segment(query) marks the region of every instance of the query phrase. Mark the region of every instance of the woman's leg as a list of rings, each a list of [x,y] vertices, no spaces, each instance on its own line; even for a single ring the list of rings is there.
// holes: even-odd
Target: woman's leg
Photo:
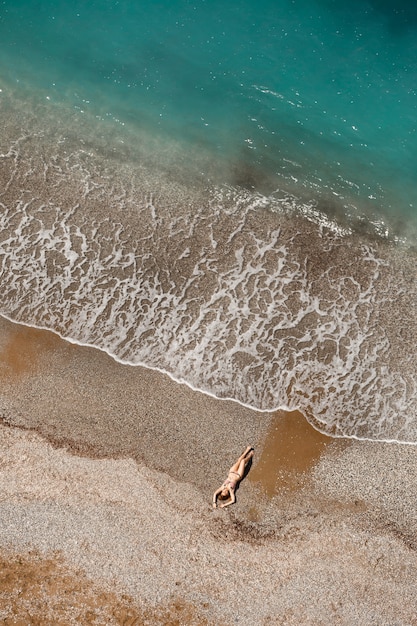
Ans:
[[[245,467],[247,463],[252,457],[254,453],[253,448],[249,445],[243,454],[242,454],[230,469],[229,471],[233,472],[237,472],[241,477],[243,476]]]
[[[241,460],[237,469],[236,471],[239,475],[241,479],[242,478],[244,474],[246,464],[246,460],[245,458]]]
[[[239,459],[247,457],[249,454],[249,458],[251,458],[252,457],[254,452],[254,448],[251,446],[247,446],[246,450],[244,452]]]

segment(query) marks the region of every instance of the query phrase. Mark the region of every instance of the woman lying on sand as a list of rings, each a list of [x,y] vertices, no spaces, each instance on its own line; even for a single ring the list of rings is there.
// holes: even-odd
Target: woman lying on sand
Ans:
[[[217,498],[224,500],[231,498],[219,506],[221,509],[236,502],[235,491],[237,486],[243,477],[245,472],[246,467],[251,458],[253,457],[254,451],[253,447],[248,446],[243,454],[238,459],[230,469],[227,478],[219,489],[216,490],[213,496],[213,507],[217,508]]]

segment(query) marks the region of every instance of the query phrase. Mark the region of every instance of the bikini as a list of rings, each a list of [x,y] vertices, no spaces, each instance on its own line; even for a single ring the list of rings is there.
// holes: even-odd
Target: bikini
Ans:
[[[230,489],[235,489],[236,486],[238,481],[237,480],[233,481],[228,478],[224,481],[223,486],[225,488],[229,488],[230,485]],[[241,480],[241,477],[239,473],[234,471],[230,471],[229,474],[231,473],[237,475]]]

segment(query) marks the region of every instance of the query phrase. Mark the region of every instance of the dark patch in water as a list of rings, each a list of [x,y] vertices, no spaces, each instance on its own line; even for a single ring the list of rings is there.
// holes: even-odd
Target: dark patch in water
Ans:
[[[266,195],[272,193],[276,187],[276,181],[274,182],[269,174],[262,168],[255,164],[251,163],[247,160],[239,160],[234,163],[231,170],[231,181],[232,185],[251,191],[257,191]]]
[[[408,0],[370,0],[370,4],[374,10],[384,17],[391,31],[396,32],[401,32],[405,30],[409,30],[416,27],[417,23],[417,4]]]
[[[354,0],[348,4],[344,4],[333,0],[322,0],[325,9],[337,12],[342,15],[342,20],[347,20],[351,23],[353,19],[359,26],[362,19],[365,27],[367,19],[371,21],[380,20],[393,35],[400,35],[417,27],[417,4],[410,0],[370,0],[366,3],[361,0]]]

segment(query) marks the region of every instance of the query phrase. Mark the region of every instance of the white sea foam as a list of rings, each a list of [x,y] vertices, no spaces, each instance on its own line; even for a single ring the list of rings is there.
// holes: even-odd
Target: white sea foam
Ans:
[[[11,127],[10,137],[0,152],[2,182],[0,228],[2,314],[12,319],[39,327],[50,328],[76,343],[95,346],[124,363],[154,368],[207,393],[265,411],[281,407],[301,409],[318,428],[333,435],[410,442],[417,442],[417,392],[414,377],[417,364],[413,340],[416,328],[416,285],[413,255],[362,237],[326,216],[315,203],[306,204],[287,194],[264,195],[230,186],[194,185],[176,182],[166,167],[159,171],[125,153],[120,158],[77,139],[59,129],[48,134]]]

